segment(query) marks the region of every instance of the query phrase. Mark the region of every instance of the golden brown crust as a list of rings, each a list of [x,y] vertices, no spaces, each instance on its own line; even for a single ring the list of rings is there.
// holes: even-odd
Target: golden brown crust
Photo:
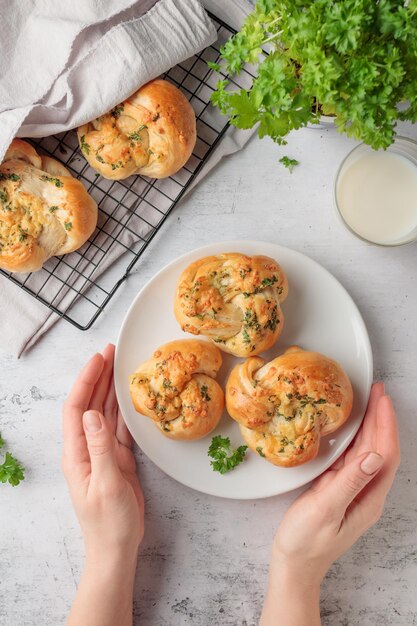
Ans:
[[[156,350],[151,359],[141,364],[129,379],[131,399],[136,410],[143,415],[150,417],[165,436],[175,439],[190,440],[202,438],[216,427],[220,419],[224,406],[224,393],[215,379],[222,362],[221,354],[218,349],[207,342],[196,340],[178,340],[167,343]]]
[[[227,382],[226,391],[227,409],[231,417],[239,423],[242,435],[249,447],[270,462],[276,465],[288,467],[302,464],[316,457],[319,447],[320,437],[335,431],[346,421],[352,409],[353,395],[351,384],[347,376],[338,363],[319,353],[305,351],[294,345],[282,355],[267,363],[260,357],[251,358],[235,367],[232,371]]]
[[[11,272],[32,272],[40,269],[51,256],[69,253],[81,247],[93,232],[97,222],[97,206],[80,181],[72,177],[62,164],[49,157],[39,156],[31,145],[19,139],[15,139],[10,146],[0,167],[0,267]]]
[[[246,356],[255,355],[271,347],[277,340],[283,328],[283,316],[280,305],[286,298],[288,291],[287,279],[279,264],[271,258],[263,256],[249,256],[239,253],[225,253],[218,255],[201,258],[190,265],[184,270],[177,284],[174,305],[174,312],[177,320],[185,332],[205,335],[223,350],[237,356]]]
[[[168,81],[157,79],[146,84],[129,98],[108,113],[93,121],[80,127],[77,131],[81,149],[85,157],[93,168],[106,178],[116,180],[124,179],[134,174],[139,174],[153,178],[164,178],[170,176],[182,168],[190,157],[196,141],[196,122],[193,108],[182,92]]]

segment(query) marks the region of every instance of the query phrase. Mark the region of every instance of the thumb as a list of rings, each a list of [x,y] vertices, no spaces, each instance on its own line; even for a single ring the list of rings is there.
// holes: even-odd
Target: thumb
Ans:
[[[371,451],[363,454],[357,457],[338,471],[336,477],[328,486],[324,488],[322,494],[325,495],[331,509],[337,519],[342,519],[345,514],[347,508],[363,489],[376,475],[381,468],[384,462],[383,458],[380,454]]]
[[[120,474],[120,470],[117,461],[114,435],[110,430],[104,416],[96,410],[89,410],[83,414],[83,424],[87,442],[91,463],[91,469],[92,475],[99,478],[103,478]]]

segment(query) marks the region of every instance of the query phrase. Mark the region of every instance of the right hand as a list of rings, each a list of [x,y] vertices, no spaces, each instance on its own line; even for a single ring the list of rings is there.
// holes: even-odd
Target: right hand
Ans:
[[[386,497],[393,482],[400,460],[400,454],[396,415],[390,397],[385,395],[383,383],[373,384],[367,410],[363,423],[353,443],[334,465],[314,482],[312,486],[294,502],[285,515],[276,535],[273,551],[273,569],[284,571],[286,575],[294,573],[300,584],[303,579],[319,584],[334,561],[351,546],[368,528],[377,522],[382,513]]]

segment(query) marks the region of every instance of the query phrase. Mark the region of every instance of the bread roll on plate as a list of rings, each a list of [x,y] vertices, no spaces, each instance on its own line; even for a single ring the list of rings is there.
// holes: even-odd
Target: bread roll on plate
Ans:
[[[226,253],[199,259],[186,268],[179,279],[176,290],[174,308],[176,318],[183,330],[192,334],[205,335],[221,349],[234,355],[244,357],[257,354],[269,348],[276,342],[283,328],[283,315],[280,306],[287,296],[288,288],[286,276],[277,262],[269,257],[261,256],[248,256],[238,253]]]
[[[97,206],[80,181],[74,178],[61,163],[49,157],[39,155],[29,143],[16,138],[7,151],[0,168],[0,268],[12,272],[32,272],[40,269],[51,256],[67,254],[81,247],[94,231],[97,221]]]
[[[157,349],[151,359],[142,364],[129,378],[131,398],[135,408],[141,414],[151,418],[164,435],[173,439],[192,440],[204,437],[216,427],[221,417],[224,406],[224,393],[215,378],[222,363],[221,353],[215,346],[203,341],[185,339],[170,342]]]
[[[153,178],[164,178],[172,175],[182,168],[190,157],[196,143],[196,121],[193,108],[183,93],[168,81],[157,79],[146,84],[129,98],[114,108],[108,113],[80,127],[77,131],[81,149],[89,164],[105,178],[116,180],[124,179],[136,173]]]
[[[337,430],[347,419],[352,409],[353,395],[351,383],[340,365],[328,357],[318,353],[305,351],[294,345],[283,354],[268,363],[260,357],[253,357],[238,365],[232,370],[226,386],[226,397],[227,409],[231,417],[239,423],[242,436],[249,447],[274,465],[286,467],[300,465],[316,457],[319,449],[320,438]]]

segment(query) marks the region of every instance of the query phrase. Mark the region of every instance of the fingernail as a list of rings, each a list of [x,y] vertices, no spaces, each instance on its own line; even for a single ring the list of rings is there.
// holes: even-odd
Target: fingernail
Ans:
[[[89,432],[97,432],[101,429],[102,425],[99,413],[96,411],[86,411],[83,417],[85,429]]]
[[[379,454],[374,452],[370,452],[363,460],[360,466],[363,472],[368,475],[372,475],[373,474],[380,469],[384,461],[383,457]]]

